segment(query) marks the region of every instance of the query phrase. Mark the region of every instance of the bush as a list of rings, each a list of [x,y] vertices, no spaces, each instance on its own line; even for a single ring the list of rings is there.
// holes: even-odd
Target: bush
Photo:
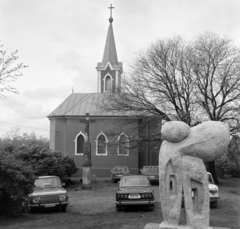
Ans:
[[[17,153],[17,157],[25,162],[29,165],[31,165],[36,176],[50,175],[54,175],[58,176],[63,180],[70,176],[78,170],[73,159],[67,156],[63,156],[60,152],[52,151],[51,150],[36,146],[32,147],[25,147],[25,146],[20,148],[19,152]]]
[[[28,194],[30,194],[33,190],[35,177],[31,166],[26,165],[22,160],[17,159],[13,153],[2,151],[4,152],[0,152],[0,215],[17,215],[26,211],[27,207]]]

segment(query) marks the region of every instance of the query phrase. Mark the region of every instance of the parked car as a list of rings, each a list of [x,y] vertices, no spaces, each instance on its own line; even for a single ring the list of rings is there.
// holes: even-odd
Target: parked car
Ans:
[[[143,166],[143,167],[140,171],[141,175],[145,175],[148,176],[151,183],[155,182],[159,182],[159,166]]]
[[[124,175],[129,175],[129,173],[130,175],[129,170],[127,166],[114,166],[112,170],[111,171],[111,178],[112,182],[116,182],[121,180],[119,179]]]
[[[35,181],[35,187],[33,192],[29,196],[28,206],[29,212],[32,212],[37,209],[41,209],[52,208],[60,209],[63,211],[61,212],[66,212],[67,205],[69,204],[68,197],[69,199],[67,192],[65,188],[63,188],[63,185],[59,177],[55,176],[40,176]]]
[[[209,184],[208,183],[209,190],[210,202],[210,206],[216,208],[217,208],[218,204],[218,201],[220,197],[219,198],[218,186],[215,184],[212,176],[211,173],[208,172]]]
[[[118,188],[116,192],[116,210],[118,211],[122,210],[123,207],[135,205],[139,205],[148,206],[149,210],[154,210],[155,203],[154,190],[147,176],[141,175],[129,175],[127,176],[123,176],[120,181],[119,184]]]

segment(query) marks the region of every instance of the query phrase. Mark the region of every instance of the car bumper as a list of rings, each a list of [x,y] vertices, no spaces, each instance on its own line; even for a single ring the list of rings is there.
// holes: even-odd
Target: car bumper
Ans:
[[[210,197],[210,202],[214,202],[219,200],[217,199],[220,199],[220,197]]]
[[[115,204],[120,206],[121,205],[153,205],[155,204],[155,200],[151,201],[145,200],[141,200],[137,201],[116,201]]]
[[[153,178],[149,177],[150,182],[151,181],[154,181],[159,182],[159,178],[155,177]]]
[[[27,206],[31,209],[36,208],[59,208],[65,206],[66,206],[70,203],[68,202],[63,202],[59,203],[55,203],[41,204],[30,204]]]

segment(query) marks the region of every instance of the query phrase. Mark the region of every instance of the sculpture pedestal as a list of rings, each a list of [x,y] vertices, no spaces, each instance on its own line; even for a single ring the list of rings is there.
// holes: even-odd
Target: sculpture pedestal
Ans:
[[[182,225],[174,226],[171,227],[171,226],[163,228],[164,227],[160,227],[160,224],[156,223],[149,223],[145,225],[144,229],[195,229],[193,228],[192,228],[186,225]],[[229,229],[231,228],[225,227],[208,227],[208,229]]]
[[[92,182],[91,167],[89,166],[84,166],[83,169],[83,176],[82,185],[82,189],[92,189]]]

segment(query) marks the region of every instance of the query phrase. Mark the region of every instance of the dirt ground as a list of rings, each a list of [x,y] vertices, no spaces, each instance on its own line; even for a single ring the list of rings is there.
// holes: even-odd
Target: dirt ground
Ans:
[[[11,229],[65,229],[78,228],[91,229],[143,229],[147,223],[161,223],[162,219],[162,215],[159,197],[158,186],[154,184],[155,194],[157,201],[155,209],[153,212],[143,208],[136,208],[128,209],[125,211],[117,212],[115,208],[115,194],[117,187],[117,183],[111,183],[110,180],[97,180],[94,191],[80,190],[75,190],[80,187],[80,183],[75,182],[67,187],[70,198],[70,203],[66,213],[51,211],[46,211],[33,214],[26,214],[21,217],[10,219],[0,219],[0,229]],[[221,198],[217,209],[210,209],[210,226],[221,227],[228,227],[232,229],[240,229],[240,178],[227,178],[229,179],[220,180],[219,190]],[[184,222],[184,213],[181,217],[181,222]]]

